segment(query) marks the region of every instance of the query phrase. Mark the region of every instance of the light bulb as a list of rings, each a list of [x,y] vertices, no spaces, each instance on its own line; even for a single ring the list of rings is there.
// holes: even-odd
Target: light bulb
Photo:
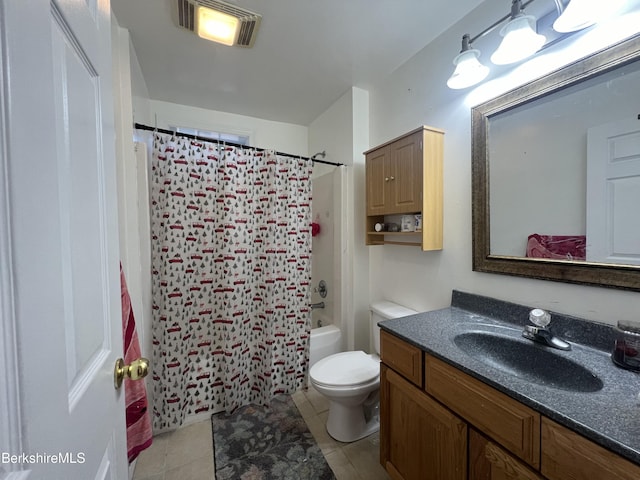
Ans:
[[[563,12],[555,21],[553,25],[554,30],[563,33],[572,32],[586,28],[609,16],[621,8],[626,2],[626,0],[571,0]]]
[[[502,65],[514,63],[529,57],[536,53],[544,44],[546,40],[545,36],[536,33],[535,28],[535,24],[536,20],[534,16],[520,14],[508,22],[502,29],[500,33],[504,37],[500,45],[491,57],[491,61],[495,64]]]
[[[489,74],[489,68],[479,62],[478,58],[481,53],[475,49],[469,49],[462,52],[456,56],[453,62],[456,67],[454,72],[447,82],[448,87],[452,89],[461,89],[469,87],[482,81]]]

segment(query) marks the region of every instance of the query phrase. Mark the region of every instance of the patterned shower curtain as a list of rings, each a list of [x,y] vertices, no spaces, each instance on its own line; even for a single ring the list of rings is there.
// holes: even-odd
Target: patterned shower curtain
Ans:
[[[309,288],[311,269],[311,162],[279,156],[272,152],[226,146],[169,135],[155,134],[152,164],[152,229],[153,351],[154,431],[176,429],[187,416],[205,412],[230,411],[245,404],[264,403],[277,394],[293,392],[304,385],[307,369],[310,325]]]

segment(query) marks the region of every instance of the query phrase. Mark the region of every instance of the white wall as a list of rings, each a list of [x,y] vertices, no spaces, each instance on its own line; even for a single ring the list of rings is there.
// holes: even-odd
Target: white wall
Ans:
[[[308,128],[303,126],[217,111],[209,110],[161,101],[151,100],[151,110],[155,120],[149,125],[161,128],[180,127],[190,127],[205,130],[248,135],[252,146],[279,151],[295,155],[308,156]]]
[[[577,35],[512,70],[493,68],[501,76],[494,76],[477,88],[460,91],[447,89],[446,82],[453,69],[452,60],[458,51],[462,34],[468,32],[474,35],[505,14],[504,0],[488,0],[381,82],[370,90],[371,146],[379,144],[423,124],[445,129],[444,186],[444,249],[439,252],[421,252],[415,248],[388,245],[370,247],[371,299],[389,299],[418,310],[430,310],[450,305],[451,290],[456,289],[579,316],[589,319],[613,324],[620,319],[635,319],[640,308],[640,294],[606,288],[590,287],[500,275],[472,272],[470,107],[549,71],[573,59],[577,59],[635,31],[640,23],[636,17],[634,22],[626,26],[620,23],[610,30],[591,28],[588,35]],[[487,61],[491,51],[487,48],[480,60]],[[481,50],[485,45],[482,38],[475,46]]]
[[[148,89],[133,45],[129,39],[130,76],[132,100],[132,109],[134,121],[138,123],[147,124],[151,124],[153,120],[151,112],[150,98]]]
[[[369,147],[369,110],[368,91],[353,87],[309,125],[309,152],[326,151],[326,159],[346,165],[338,176],[343,208],[335,213],[341,213],[341,220],[335,224],[342,231],[336,230],[336,235],[341,241],[335,247],[340,253],[334,262],[335,291],[343,298],[335,303],[341,306],[333,313],[341,317],[343,337],[346,342],[344,347],[350,350],[355,349],[370,350],[369,299],[369,254],[364,242],[364,199],[364,151]]]

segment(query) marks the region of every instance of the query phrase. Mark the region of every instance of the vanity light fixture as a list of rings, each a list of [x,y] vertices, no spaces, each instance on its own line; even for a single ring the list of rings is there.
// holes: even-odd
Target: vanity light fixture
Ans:
[[[553,29],[559,32],[566,33],[584,29],[594,24],[618,10],[626,3],[626,0],[571,0],[561,14],[553,24]]]
[[[447,85],[452,89],[463,89],[481,82],[489,74],[489,68],[478,61],[480,51],[471,47],[470,34],[465,34],[462,39],[462,47],[461,51],[455,58],[453,62],[456,67],[454,72],[448,80]]]
[[[507,24],[502,28],[500,34],[504,37],[499,47],[491,56],[491,61],[497,65],[504,65],[514,63],[520,61],[533,55],[543,46],[546,40],[545,36],[536,33],[536,17],[529,15],[525,15],[522,7],[521,0],[514,0],[511,11],[511,18]]]
[[[536,18],[531,15],[525,15],[524,8],[536,0],[527,0],[523,5],[522,0],[512,0],[511,12],[498,20],[473,38],[468,34],[463,35],[462,50],[454,59],[455,70],[447,82],[448,88],[459,89],[470,87],[484,80],[489,72],[489,68],[481,64],[478,59],[480,54],[479,50],[470,47],[476,40],[490,33],[507,20],[499,33],[504,37],[498,49],[491,55],[491,62],[497,65],[506,65],[526,59],[545,47],[546,37],[536,32],[537,24]],[[562,0],[553,0],[557,10],[558,16],[553,24],[553,29],[560,33],[569,33],[589,27],[618,10],[625,4],[627,0],[569,0],[565,8]],[[550,40],[551,45],[555,40]]]

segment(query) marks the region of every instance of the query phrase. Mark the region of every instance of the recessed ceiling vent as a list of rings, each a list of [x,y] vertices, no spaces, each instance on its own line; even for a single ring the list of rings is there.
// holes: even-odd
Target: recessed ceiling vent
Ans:
[[[261,15],[225,2],[217,0],[177,0],[178,12],[178,25],[210,40],[220,41],[209,37],[208,33],[202,34],[206,27],[205,22],[210,23],[210,19],[215,18],[215,22],[219,22],[226,29],[236,28],[231,34],[231,40],[219,42],[246,48],[253,46],[261,20]]]

